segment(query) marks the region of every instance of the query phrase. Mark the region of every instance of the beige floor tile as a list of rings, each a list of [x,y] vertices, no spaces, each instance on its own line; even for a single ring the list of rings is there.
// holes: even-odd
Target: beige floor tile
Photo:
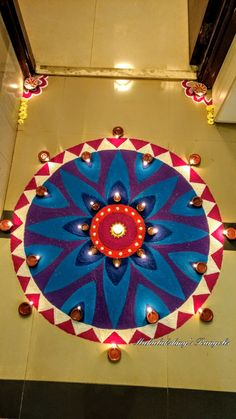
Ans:
[[[234,286],[234,277],[231,272],[234,270],[235,260],[234,252],[228,251],[224,253],[224,259],[223,268],[217,284],[211,296],[204,306],[212,309],[214,313],[214,318],[212,323],[209,324],[201,323],[197,314],[181,328],[177,331],[170,335],[171,339],[177,338],[190,342],[191,338],[195,344],[200,337],[207,341],[222,341],[229,338],[229,345],[211,348],[204,345],[197,344],[184,348],[172,347],[168,347],[168,387],[203,389],[207,390],[228,391],[236,391],[236,369],[234,360],[235,354],[235,345],[236,339],[234,309],[235,305],[233,292]]]
[[[25,301],[25,297],[21,289],[14,271],[9,250],[9,239],[3,238],[5,239],[0,239],[0,266],[1,278],[0,285],[1,305],[0,328],[0,375],[2,379],[23,379],[25,375],[26,366],[29,347],[31,329],[32,325],[33,317],[25,318],[21,318],[18,313],[18,306],[21,302]]]
[[[147,348],[139,346],[121,346],[122,352],[122,358],[119,364],[114,365],[109,362],[107,358],[107,351],[109,345],[92,343],[68,334],[51,325],[40,315],[36,313],[31,342],[30,343],[28,364],[27,367],[27,379],[38,380],[61,381],[84,382],[118,384],[153,386],[165,387],[167,384],[167,365],[166,361],[167,357],[167,353],[166,348],[159,348],[151,347]]]
[[[4,206],[5,200],[5,198],[7,193],[7,189],[10,171],[11,162],[8,160],[7,160],[5,156],[0,152],[0,200],[1,206],[0,210],[1,212]]]
[[[61,105],[61,110],[62,116],[60,128],[60,132],[62,140],[65,134],[70,135],[74,133],[75,137],[74,144],[84,139],[88,139],[99,138],[105,136],[111,136],[112,128],[117,125],[123,126],[126,136],[152,137],[157,140],[164,132],[164,137],[161,141],[166,141],[168,137],[168,127],[164,122],[165,114],[169,99],[165,93],[160,87],[160,81],[147,81],[137,80],[131,81],[131,87],[129,91],[125,92],[116,90],[115,85],[116,81],[111,79],[92,79],[68,78],[66,82],[66,86],[63,103]]]
[[[33,176],[40,168],[42,166],[38,159],[38,153],[42,150],[49,150],[52,156],[57,154],[61,151],[59,145],[57,133],[50,131],[35,132],[34,135],[22,131],[18,131],[13,161],[6,198],[5,209],[13,210],[20,196],[23,192],[26,186]]]
[[[80,1],[74,0],[65,6],[64,0],[42,0],[39,2],[32,2],[28,0],[20,0],[19,2],[27,32],[29,36],[32,48],[36,62],[42,65],[67,66],[79,66],[86,67],[90,65],[90,61],[93,31],[93,25],[95,9],[95,0],[84,0]]]
[[[183,70],[189,68],[188,61],[187,28],[187,5],[185,1],[181,0],[175,0],[170,7],[170,4],[164,0],[135,0],[137,1],[115,0],[98,0],[97,4],[93,46],[92,59],[92,67],[116,67],[120,64],[127,64],[134,68],[140,69],[151,68]]]
[[[14,122],[13,118],[10,124],[7,115],[3,112],[1,112],[1,104],[0,107],[0,128],[1,148],[0,153],[1,157],[7,161],[9,166],[9,172],[15,144],[16,132],[16,119]]]

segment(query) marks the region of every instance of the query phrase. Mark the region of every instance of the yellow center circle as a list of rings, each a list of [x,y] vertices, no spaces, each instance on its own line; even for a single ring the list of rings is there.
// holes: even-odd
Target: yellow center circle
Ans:
[[[122,223],[117,222],[117,223],[112,224],[110,230],[111,235],[116,238],[120,238],[124,236],[126,233],[126,228],[124,224]]]

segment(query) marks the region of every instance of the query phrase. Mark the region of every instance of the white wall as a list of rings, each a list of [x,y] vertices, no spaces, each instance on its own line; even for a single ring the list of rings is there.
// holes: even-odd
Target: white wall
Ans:
[[[0,98],[0,215],[1,215],[4,203],[9,176],[14,147],[16,134],[18,109],[21,95],[22,77],[21,71],[1,17],[0,18]]]

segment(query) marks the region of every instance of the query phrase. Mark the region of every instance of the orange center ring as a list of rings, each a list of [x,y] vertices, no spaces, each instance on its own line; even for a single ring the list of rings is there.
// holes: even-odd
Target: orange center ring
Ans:
[[[95,247],[102,253],[108,257],[113,258],[125,258],[130,256],[136,252],[141,247],[145,237],[146,229],[144,221],[140,214],[133,208],[129,206],[121,204],[113,204],[101,208],[93,218],[90,228],[90,237]],[[111,234],[111,228],[115,225],[113,224],[123,225],[125,230],[125,234],[118,237]]]

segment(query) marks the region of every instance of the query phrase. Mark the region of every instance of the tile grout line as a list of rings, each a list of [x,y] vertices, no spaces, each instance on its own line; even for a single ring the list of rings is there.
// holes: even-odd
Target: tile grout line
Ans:
[[[20,107],[20,101],[19,99],[17,115],[17,119],[15,129],[16,127],[15,132],[14,145],[11,158],[9,170],[7,182],[6,190],[3,202],[3,208],[2,213],[5,209],[5,207],[8,196],[9,189],[11,177],[13,165],[15,157],[16,152],[17,140],[19,129],[18,119],[18,115]]]
[[[25,371],[23,384],[22,389],[20,404],[19,410],[19,414],[18,419],[21,419],[22,416],[21,416],[23,404],[24,395],[26,379],[28,368],[28,363],[30,351],[30,344],[32,336],[34,320],[35,316],[35,312],[33,312],[32,320],[31,325],[29,337],[29,344],[26,361],[26,366]]]
[[[91,69],[92,59],[93,51],[94,41],[95,25],[96,19],[97,5],[97,1],[99,0],[95,0],[94,16],[93,23],[92,41],[91,49],[90,60],[89,66]]]
[[[169,419],[169,380],[168,369],[169,371],[168,366],[168,351],[169,347],[167,345],[166,357],[167,357],[166,361],[167,361],[166,365],[166,369],[167,377],[166,375],[167,380],[166,385],[166,419]]]

